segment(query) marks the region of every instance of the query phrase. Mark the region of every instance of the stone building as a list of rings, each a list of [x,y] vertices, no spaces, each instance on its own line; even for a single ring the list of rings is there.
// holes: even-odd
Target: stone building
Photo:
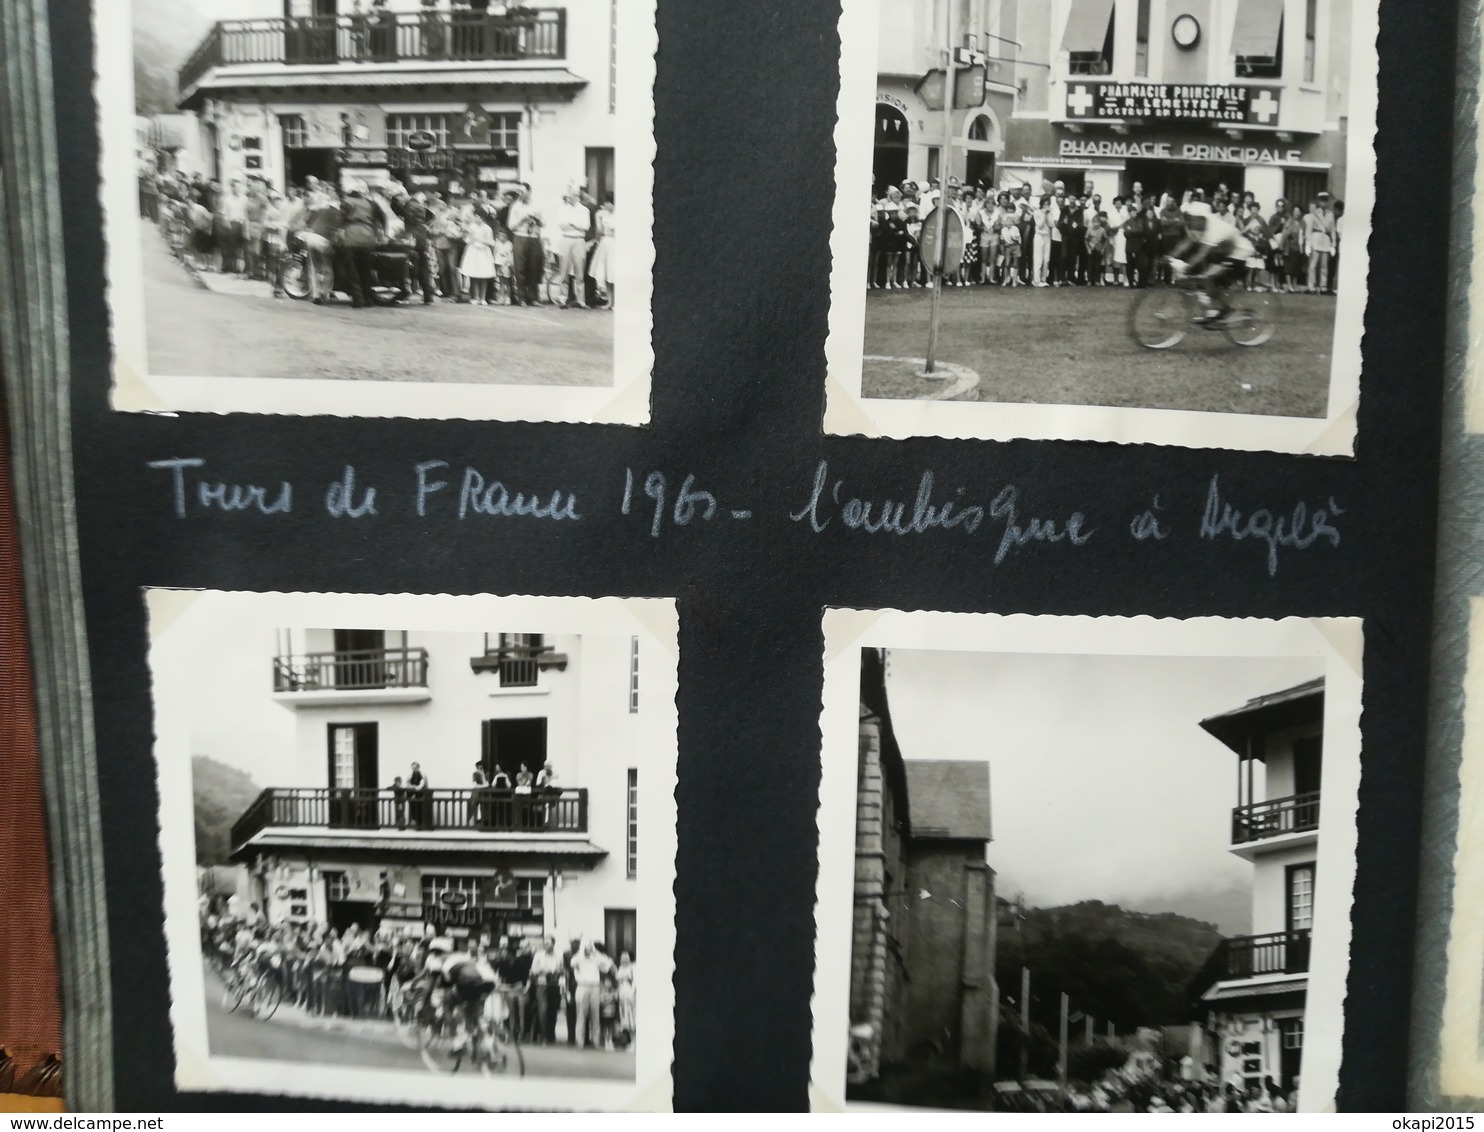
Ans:
[[[991,837],[988,763],[904,759],[896,741],[887,701],[884,654],[864,649],[862,659],[854,913],[850,999],[852,1084],[859,1085],[904,1066],[961,1067],[994,1076],[999,993],[994,978],[996,925],[993,872],[986,863],[986,849]]]

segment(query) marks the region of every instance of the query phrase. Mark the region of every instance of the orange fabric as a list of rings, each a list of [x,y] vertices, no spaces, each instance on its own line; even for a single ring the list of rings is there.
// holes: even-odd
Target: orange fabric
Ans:
[[[63,1101],[57,1098],[43,1097],[32,1097],[6,1093],[0,1095],[0,1113],[61,1113],[66,1111]]]
[[[17,1082],[46,1054],[60,1051],[61,1011],[32,681],[21,580],[18,539],[4,407],[0,402],[0,1044],[14,1057]],[[23,1111],[6,1107],[12,1096],[4,1096],[0,1111]],[[60,1105],[57,1100],[37,1099],[43,1105]]]

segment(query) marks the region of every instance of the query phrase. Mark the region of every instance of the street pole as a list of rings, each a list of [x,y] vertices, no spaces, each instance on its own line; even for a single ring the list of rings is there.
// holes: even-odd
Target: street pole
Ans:
[[[1094,1040],[1094,1033],[1095,1019],[1090,1015],[1086,1016],[1085,1035],[1085,1043],[1090,1046]]]
[[[1067,1085],[1068,1067],[1068,1037],[1069,1015],[1069,998],[1067,992],[1062,992],[1060,999],[1058,1075],[1058,1082],[1063,1087]]]
[[[1030,970],[1023,966],[1021,978],[1020,1015],[1020,1065],[1019,1080],[1027,1079],[1030,1029]]]
[[[940,326],[942,288],[946,266],[948,170],[950,166],[953,135],[953,110],[955,99],[955,54],[953,42],[953,31],[956,5],[955,0],[946,0],[944,7],[945,81],[943,100],[943,144],[939,166],[939,197],[937,205],[937,250],[930,319],[930,332],[926,355],[925,373],[932,375],[935,371],[937,344]]]

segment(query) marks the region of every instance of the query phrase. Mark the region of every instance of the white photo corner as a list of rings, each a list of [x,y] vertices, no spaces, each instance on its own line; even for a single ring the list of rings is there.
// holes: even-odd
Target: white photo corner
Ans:
[[[481,1109],[668,1110],[672,1092],[677,630],[674,602],[652,600],[273,594],[147,590],[172,1018],[178,1087]]]
[[[812,1081],[815,1109],[1166,1112],[1334,1111],[1349,961],[1360,756],[1362,634],[1360,621],[1042,617],[827,610]]]
[[[1353,452],[1374,198],[1378,5],[1372,0],[1223,0],[1195,5],[1168,0],[846,0],[840,24],[841,51],[826,432],[894,437],[1073,439],[1350,456]]]
[[[444,0],[124,0],[94,5],[102,188],[116,409],[646,424],[652,367],[653,90],[657,44],[654,0],[555,0],[540,6]]]

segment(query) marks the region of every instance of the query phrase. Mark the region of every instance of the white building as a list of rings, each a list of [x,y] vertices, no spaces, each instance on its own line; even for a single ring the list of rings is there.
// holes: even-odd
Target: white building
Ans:
[[[1348,124],[1352,0],[881,0],[876,159],[877,189],[902,180],[938,176],[942,114],[930,114],[909,91],[929,68],[941,66],[945,4],[952,13],[956,47],[970,42],[988,57],[986,105],[954,115],[955,150],[948,175],[1004,188],[1061,180],[1070,192],[1095,192],[1108,201],[1140,184],[1149,197],[1199,188],[1251,191],[1266,210],[1281,197],[1304,205],[1321,189],[1344,198]]]
[[[271,922],[308,922],[442,932],[460,939],[526,934],[605,941],[612,955],[636,951],[638,772],[646,738],[639,691],[637,641],[620,636],[568,636],[328,629],[282,631],[270,686],[265,656],[263,692],[296,716],[292,781],[272,781],[231,830],[231,858],[249,866]],[[522,767],[535,776],[544,765],[555,775],[550,787],[520,787]],[[493,786],[475,787],[476,765]],[[413,763],[426,779],[421,788],[413,786]]]
[[[1231,852],[1253,864],[1253,935],[1225,940],[1206,968],[1201,1002],[1215,1049],[1219,1052],[1221,1081],[1263,1086],[1268,1078],[1287,1090],[1301,1078],[1305,1004],[1314,913],[1323,734],[1324,682],[1319,679],[1271,695],[1259,697],[1230,712],[1203,721],[1200,726],[1237,755],[1237,805],[1231,816]]]
[[[282,189],[312,176],[331,181],[400,179],[411,188],[466,191],[511,180],[528,181],[537,204],[554,205],[569,186],[585,183],[598,202],[613,194],[618,0],[555,0],[540,8],[449,6],[449,0],[391,0],[379,11],[355,0],[240,0],[238,18],[215,24],[179,72],[179,107],[197,114],[212,178],[223,182],[255,175]]]

